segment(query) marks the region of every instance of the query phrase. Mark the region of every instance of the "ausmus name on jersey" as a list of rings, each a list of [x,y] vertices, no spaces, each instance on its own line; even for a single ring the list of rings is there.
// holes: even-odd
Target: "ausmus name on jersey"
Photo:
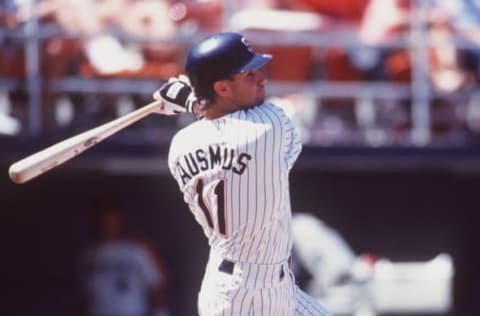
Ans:
[[[225,170],[230,170],[239,175],[242,175],[247,165],[248,161],[253,158],[250,154],[243,152],[238,153],[236,149],[221,145],[216,144],[208,146],[208,149],[201,148],[195,149],[179,157],[175,164],[176,172],[179,176],[182,182],[182,185],[184,185],[195,176],[208,170],[212,170],[218,168]]]

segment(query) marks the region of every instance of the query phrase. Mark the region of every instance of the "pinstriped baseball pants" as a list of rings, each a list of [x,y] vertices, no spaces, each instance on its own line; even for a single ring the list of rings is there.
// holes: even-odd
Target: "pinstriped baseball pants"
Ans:
[[[236,263],[231,274],[218,270],[222,259],[216,259],[211,256],[205,273],[198,299],[198,308],[200,316],[299,316],[332,316],[321,305],[295,285],[293,275],[290,271],[287,262],[271,265],[264,265]]]

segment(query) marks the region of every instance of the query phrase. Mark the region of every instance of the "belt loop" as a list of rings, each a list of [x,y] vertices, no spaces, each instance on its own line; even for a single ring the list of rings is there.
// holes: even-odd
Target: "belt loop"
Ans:
[[[234,267],[234,263],[230,261],[223,259],[218,267],[218,270],[225,273],[229,274],[233,274]]]

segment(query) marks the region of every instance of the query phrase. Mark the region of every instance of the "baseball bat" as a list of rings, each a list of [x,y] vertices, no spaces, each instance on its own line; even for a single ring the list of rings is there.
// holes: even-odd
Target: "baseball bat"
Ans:
[[[114,120],[71,137],[48,147],[12,164],[9,168],[9,175],[11,180],[18,184],[22,184],[62,164],[78,155],[97,144],[103,140],[154,112],[160,109],[162,105],[161,100],[156,100],[130,113],[124,115]]]

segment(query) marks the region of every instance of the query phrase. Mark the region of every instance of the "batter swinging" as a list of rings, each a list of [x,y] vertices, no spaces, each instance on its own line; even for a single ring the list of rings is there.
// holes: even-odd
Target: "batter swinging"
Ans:
[[[211,249],[198,300],[199,314],[203,316],[224,315],[330,315],[326,310],[296,286],[288,262],[292,245],[289,188],[289,172],[301,150],[301,143],[290,120],[279,107],[265,101],[265,78],[261,68],[273,58],[269,55],[254,53],[244,37],[236,33],[219,33],[206,38],[193,47],[187,57],[186,68],[189,81],[182,77],[172,79],[154,94],[155,99],[161,98],[172,109],[171,114],[188,111],[197,113],[201,118],[178,132],[171,141],[168,161],[170,170],[177,182],[187,204],[206,235]]]

